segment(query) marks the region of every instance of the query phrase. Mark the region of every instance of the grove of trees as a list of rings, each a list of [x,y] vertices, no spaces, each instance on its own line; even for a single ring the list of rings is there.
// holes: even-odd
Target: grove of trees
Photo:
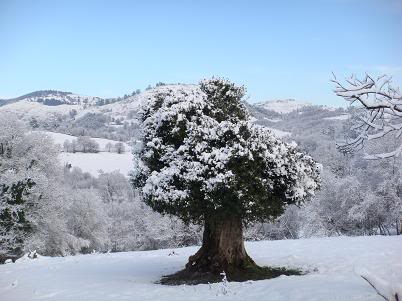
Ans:
[[[99,144],[93,139],[87,136],[79,136],[78,138],[74,139],[70,142],[69,140],[65,140],[63,144],[63,151],[66,152],[73,153],[77,152],[90,153],[97,153],[100,151]]]

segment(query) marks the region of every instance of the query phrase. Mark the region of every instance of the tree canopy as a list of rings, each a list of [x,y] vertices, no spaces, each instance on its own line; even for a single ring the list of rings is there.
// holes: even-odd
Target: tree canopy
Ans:
[[[233,215],[239,217],[245,222],[272,218],[281,214],[287,204],[298,203],[312,195],[319,185],[319,165],[309,156],[299,152],[295,144],[288,144],[275,137],[269,129],[252,124],[242,101],[245,91],[244,87],[239,87],[225,79],[213,78],[203,81],[198,85],[162,86],[147,93],[148,104],[141,113],[143,129],[142,144],[138,151],[133,179],[134,185],[140,189],[143,198],[147,204],[160,213],[176,215],[186,222],[202,222],[207,217],[214,217],[218,218]]]

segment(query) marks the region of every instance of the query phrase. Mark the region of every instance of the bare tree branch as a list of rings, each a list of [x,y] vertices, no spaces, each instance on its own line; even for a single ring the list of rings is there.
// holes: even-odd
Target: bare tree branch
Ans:
[[[344,153],[353,153],[362,149],[367,141],[379,139],[391,133],[395,133],[395,139],[398,139],[402,133],[402,95],[399,89],[392,86],[392,81],[390,76],[384,75],[376,78],[366,75],[363,79],[359,79],[352,75],[345,83],[338,82],[335,75],[332,81],[335,85],[334,92],[352,105],[357,103],[363,115],[359,116],[351,128],[354,133],[353,137],[346,137],[346,141],[337,144],[338,149]],[[402,152],[402,140],[400,144],[394,151],[382,154],[375,154],[366,156],[367,159],[380,159],[399,156]]]

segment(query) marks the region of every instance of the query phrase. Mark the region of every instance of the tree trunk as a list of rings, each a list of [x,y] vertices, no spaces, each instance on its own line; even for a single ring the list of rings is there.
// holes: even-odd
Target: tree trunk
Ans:
[[[185,269],[191,273],[211,273],[217,276],[224,271],[229,276],[256,266],[254,262],[248,255],[244,246],[242,220],[234,216],[224,218],[212,218],[206,219],[205,223],[202,246],[196,254],[190,257]]]
[[[164,276],[160,281],[161,284],[175,285],[186,284],[193,284],[217,282],[221,281],[222,277],[221,273],[224,272],[229,281],[240,281],[268,279],[282,275],[299,275],[302,273],[297,270],[288,270],[281,268],[258,267],[248,255],[245,249],[243,238],[242,220],[235,216],[222,218],[209,218],[205,220],[205,224],[203,238],[203,244],[196,254],[190,257],[185,269],[171,275]]]

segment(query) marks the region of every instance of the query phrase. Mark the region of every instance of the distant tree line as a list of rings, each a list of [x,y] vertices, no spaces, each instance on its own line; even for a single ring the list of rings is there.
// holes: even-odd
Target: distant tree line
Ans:
[[[97,153],[101,151],[99,144],[95,140],[90,137],[86,136],[80,136],[71,141],[66,139],[63,144],[63,151],[69,153],[74,153],[78,152],[87,153]],[[110,152],[114,152],[118,154],[122,154],[125,153],[125,146],[123,142],[118,142],[114,143],[108,142],[105,146],[103,151]]]
[[[98,143],[93,139],[87,136],[81,136],[75,139],[74,139],[70,142],[69,140],[65,140],[63,144],[63,148],[64,152],[74,153],[78,152],[89,153],[98,153],[100,149]]]

